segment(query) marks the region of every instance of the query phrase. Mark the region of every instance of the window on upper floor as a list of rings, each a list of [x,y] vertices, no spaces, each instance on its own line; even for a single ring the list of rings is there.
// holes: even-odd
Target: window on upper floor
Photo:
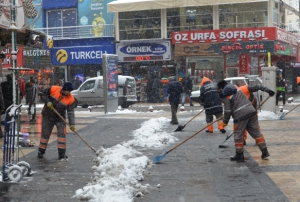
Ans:
[[[292,20],[289,20],[288,26],[288,30],[291,31],[293,30],[293,25]]]
[[[171,8],[167,9],[167,36],[168,38],[172,38],[172,32],[188,30],[208,30],[213,29],[213,7],[211,6],[194,6],[196,7],[191,7]]]
[[[293,6],[293,0],[289,0],[289,5],[292,6]]]
[[[71,26],[77,26],[77,9],[59,9],[55,10],[47,10],[46,13],[46,20],[48,33],[46,34],[54,36],[57,38],[61,38],[74,36],[77,32],[76,33],[76,28]]]
[[[219,25],[220,29],[225,28],[237,28],[258,27],[266,27],[267,25],[267,17],[268,7],[267,2],[260,2],[256,3],[256,8],[254,11],[253,7],[253,3],[245,3],[229,5],[220,5],[219,8]]]
[[[149,10],[145,11],[140,11],[124,12],[120,12],[119,15],[119,24],[120,36],[120,40],[144,39],[148,39],[161,38],[161,10]]]

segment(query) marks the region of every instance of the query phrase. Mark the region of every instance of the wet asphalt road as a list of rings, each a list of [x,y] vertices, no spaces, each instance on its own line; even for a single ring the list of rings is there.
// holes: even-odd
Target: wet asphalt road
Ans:
[[[145,172],[143,184],[150,184],[149,193],[142,197],[136,197],[133,201],[155,201],[159,202],[166,201],[190,202],[205,201],[292,201],[290,195],[286,194],[274,179],[270,177],[270,173],[286,171],[300,171],[300,164],[288,165],[268,165],[269,160],[263,162],[258,158],[261,153],[255,153],[258,149],[250,139],[245,152],[248,159],[245,163],[229,162],[229,156],[234,154],[235,150],[232,138],[223,143],[229,147],[221,149],[217,147],[227,136],[215,130],[213,134],[209,135],[204,132],[200,133],[191,140],[169,153],[159,164],[150,165]],[[38,144],[33,147],[31,152],[20,159],[29,163],[34,173],[31,177],[24,177],[20,183],[0,182],[0,201],[22,201],[26,202],[51,201],[63,202],[80,200],[71,198],[77,189],[81,188],[91,181],[92,173],[91,169],[93,158],[97,155],[75,135],[69,133],[67,137],[67,153],[70,161],[62,162],[57,160],[57,150],[55,141],[49,144],[44,160],[36,159]],[[162,116],[170,118],[170,106],[165,104],[153,105],[155,110],[164,110],[165,112],[154,114],[96,114],[96,112],[104,112],[103,108],[93,108],[90,116],[78,115],[76,127],[79,134],[92,146],[97,150],[101,146],[108,148],[122,142],[132,139],[131,134],[133,130],[140,128],[140,124],[148,119]],[[260,122],[263,134],[265,130],[267,143],[270,142],[269,147],[271,158],[282,144],[300,147],[300,141],[282,143],[279,139],[269,141],[269,134],[280,136],[282,127],[289,126],[286,130],[297,134],[299,130],[299,110],[295,110],[295,114],[291,113],[285,120],[264,121]],[[168,149],[198,131],[206,125],[204,114],[201,114],[182,131],[175,134],[179,142],[164,148]],[[196,114],[202,107],[198,106],[192,107],[186,106],[186,112],[178,114],[179,122],[183,124]],[[142,150],[141,152],[150,158],[159,154],[163,149]],[[129,109],[147,112],[149,104],[141,104]],[[26,124],[28,119],[27,115],[22,115],[22,124]],[[175,130],[177,126],[170,125],[166,130],[170,132]],[[77,108],[76,111],[83,111],[88,109]],[[228,125],[228,135],[232,126]],[[294,106],[286,106],[287,109]],[[156,186],[160,184],[160,189]],[[94,111],[96,115],[92,115]]]

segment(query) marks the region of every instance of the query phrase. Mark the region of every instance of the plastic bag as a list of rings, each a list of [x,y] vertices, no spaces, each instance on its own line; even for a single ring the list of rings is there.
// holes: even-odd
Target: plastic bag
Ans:
[[[32,105],[30,109],[30,113],[33,114],[34,114],[34,106]]]

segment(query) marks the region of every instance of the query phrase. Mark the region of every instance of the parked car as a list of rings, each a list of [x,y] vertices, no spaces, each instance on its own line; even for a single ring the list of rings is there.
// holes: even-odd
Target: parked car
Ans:
[[[242,77],[231,77],[223,79],[227,82],[237,86],[248,85],[252,86],[253,85],[262,85],[262,79],[255,75],[248,75],[250,76]],[[198,90],[196,90],[192,91],[191,95],[191,99],[194,101],[198,102],[201,104],[199,99],[200,93],[200,85]],[[258,93],[255,93],[256,96],[260,98],[260,102],[262,99],[260,90]]]
[[[104,92],[103,87],[103,76],[98,76],[100,77],[95,77],[88,79],[83,83],[80,86],[77,90],[72,91],[72,94],[78,102],[78,105],[84,107],[82,108],[87,108],[88,106],[99,105],[103,105],[105,102],[103,92]],[[134,77],[118,75],[118,105],[120,105],[124,108],[128,108],[131,105],[137,102],[136,89],[136,85]]]

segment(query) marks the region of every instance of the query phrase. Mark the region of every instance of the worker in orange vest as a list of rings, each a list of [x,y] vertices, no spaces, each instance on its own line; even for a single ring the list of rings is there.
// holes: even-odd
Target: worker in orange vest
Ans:
[[[241,90],[252,104],[252,105],[256,110],[257,106],[257,99],[255,95],[253,93],[258,91],[260,90],[269,93],[270,96],[274,96],[275,92],[264,86],[260,85],[248,86],[249,85],[245,85],[238,87],[239,86],[235,86],[240,90]],[[227,83],[224,79],[223,81],[218,83],[218,90],[223,89],[226,84],[227,86]],[[246,145],[247,133],[246,129],[244,132],[244,145]]]

